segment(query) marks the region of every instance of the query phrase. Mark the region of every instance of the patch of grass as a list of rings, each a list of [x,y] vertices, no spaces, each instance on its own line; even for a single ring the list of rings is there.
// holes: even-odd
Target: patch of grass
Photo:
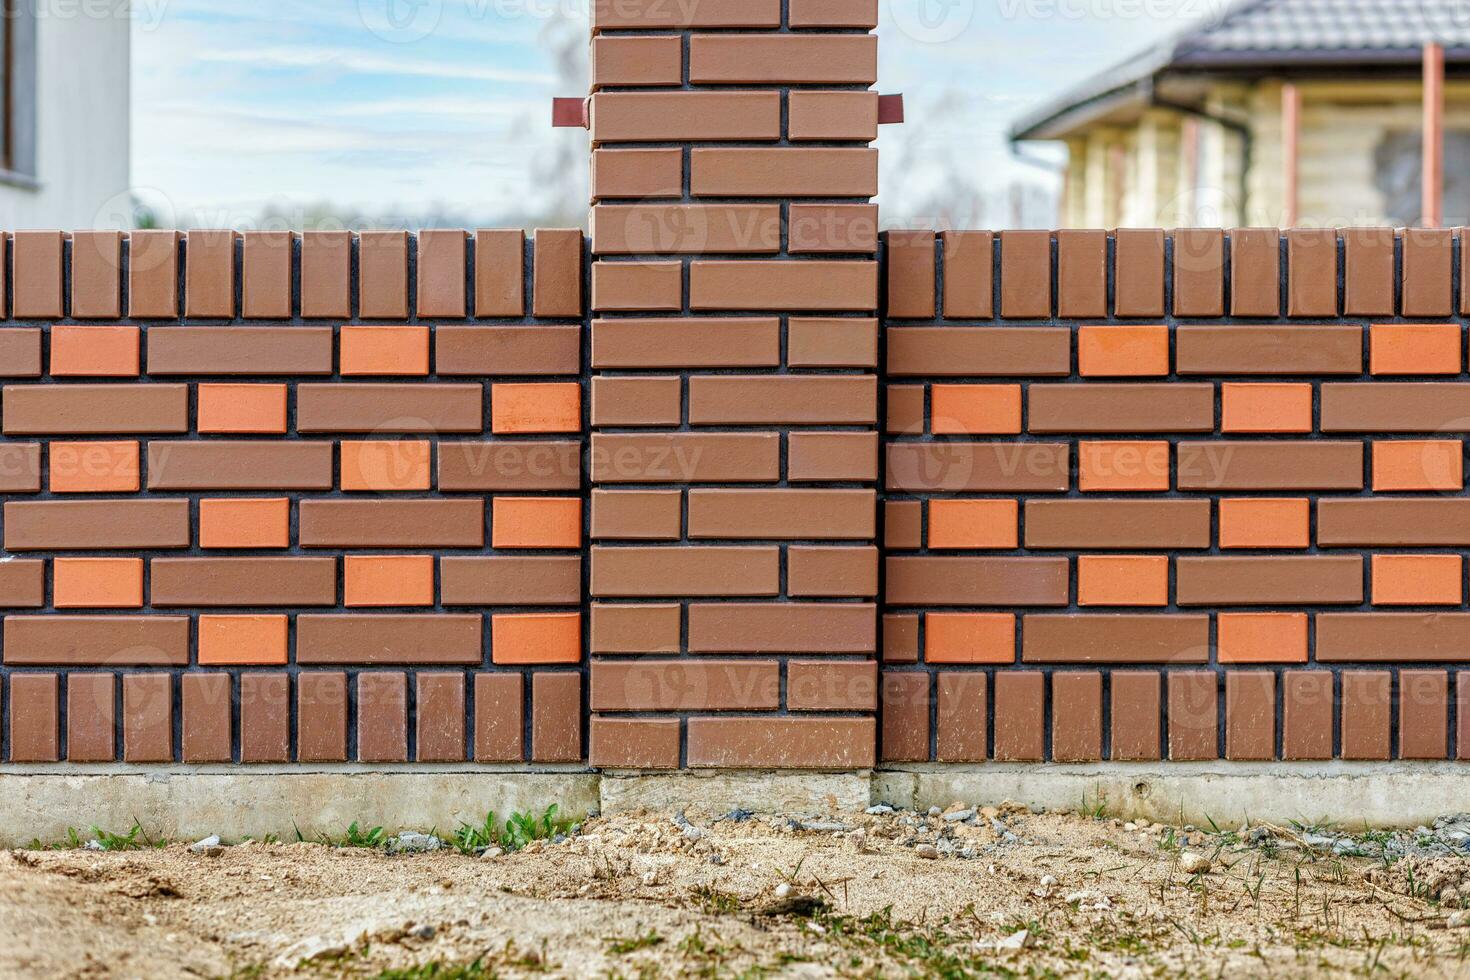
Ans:
[[[144,831],[141,824],[136,821],[126,834],[113,833],[93,825],[89,830],[100,849],[107,852],[124,851],[134,851],[165,846],[164,842],[152,840]],[[73,828],[68,830],[68,842],[79,840],[78,836]],[[86,846],[79,844],[75,846]]]
[[[491,810],[480,825],[462,823],[452,836],[453,845],[464,854],[477,853],[493,846],[498,846],[509,852],[519,851],[534,840],[551,839],[569,831],[573,821],[557,818],[558,806],[552,803],[540,815],[513,813],[502,826],[497,824],[498,816]]]
[[[742,906],[740,898],[732,893],[721,890],[709,884],[702,884],[691,890],[690,896],[704,913],[714,915],[732,915],[738,913]]]
[[[437,961],[406,968],[386,970],[378,974],[376,980],[487,980],[495,974],[486,967],[482,958],[465,964],[447,964]]]
[[[1079,811],[1080,815],[1096,820],[1103,820],[1106,815],[1106,801],[1100,791],[1094,794],[1093,802],[1089,803],[1086,792],[1084,791]]]
[[[958,931],[958,924],[946,919],[935,925],[912,923],[894,919],[890,908],[861,917],[821,913],[811,921],[822,929],[822,937],[866,958],[880,960],[880,973],[871,975],[890,975],[884,967],[899,967],[893,975],[902,975],[958,979],[983,974],[1014,975],[990,955],[975,948],[975,935]],[[1015,928],[1031,929],[1033,936],[1040,931],[1037,922],[1018,923]]]
[[[353,821],[346,830],[342,837],[335,842],[338,846],[356,848],[376,849],[384,846],[386,842],[386,835],[383,827],[377,826],[367,829],[362,828],[358,821]]]
[[[624,938],[606,937],[607,950],[611,955],[622,956],[627,955],[641,950],[653,948],[663,944],[666,940],[655,930],[651,928],[647,933],[637,936]]]

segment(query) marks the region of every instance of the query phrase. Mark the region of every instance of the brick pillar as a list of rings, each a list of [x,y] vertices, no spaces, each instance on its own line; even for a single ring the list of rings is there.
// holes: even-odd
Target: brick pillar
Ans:
[[[592,43],[592,367],[591,754],[598,767],[868,767],[875,756],[876,664],[877,295],[876,230],[877,152],[867,146],[877,135],[875,0],[596,0]]]

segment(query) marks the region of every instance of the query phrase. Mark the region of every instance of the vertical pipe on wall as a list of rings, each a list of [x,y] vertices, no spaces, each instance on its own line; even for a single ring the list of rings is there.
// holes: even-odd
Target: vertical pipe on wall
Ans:
[[[1288,83],[1282,89],[1283,169],[1284,197],[1281,223],[1284,228],[1294,227],[1299,219],[1299,157],[1301,101],[1300,91],[1294,84]]]
[[[1438,43],[1428,43],[1423,48],[1423,132],[1422,223],[1425,227],[1435,228],[1443,225],[1443,120],[1444,98],[1444,50]]]

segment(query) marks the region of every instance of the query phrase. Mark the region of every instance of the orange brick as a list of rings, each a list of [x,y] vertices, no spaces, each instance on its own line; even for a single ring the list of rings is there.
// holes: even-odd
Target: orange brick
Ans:
[[[1306,548],[1310,543],[1310,503],[1307,499],[1227,498],[1220,501],[1219,524],[1220,547],[1225,548]]]
[[[1169,560],[1167,556],[1121,555],[1113,556],[1085,555],[1078,558],[1078,604],[1088,606],[1163,606],[1168,604]]]
[[[937,384],[932,387],[932,432],[936,434],[1015,434],[1021,432],[1021,387],[1017,384],[981,385],[959,385]]]
[[[289,527],[290,503],[288,499],[216,499],[201,499],[199,512],[200,544],[202,548],[283,548],[289,546]]]
[[[58,377],[131,377],[140,374],[139,345],[139,328],[132,326],[91,326],[57,325],[51,328],[51,375]]]
[[[1222,430],[1226,432],[1267,433],[1311,432],[1313,425],[1312,388],[1310,384],[1286,383],[1223,383],[1222,388]]]
[[[1080,442],[1079,449],[1080,489],[1085,492],[1126,491],[1165,491],[1170,487],[1170,445],[1162,441],[1120,441],[1116,442]]]
[[[1307,641],[1308,621],[1305,613],[1221,613],[1218,617],[1218,660],[1222,663],[1303,663],[1307,661]]]
[[[344,605],[353,607],[431,606],[434,600],[434,560],[432,556],[347,556],[344,560]]]
[[[532,498],[496,497],[492,504],[492,545],[497,548],[579,548],[582,542],[582,514],[580,498]]]
[[[344,441],[341,445],[341,489],[346,491],[400,492],[429,490],[430,485],[431,451],[429,441],[398,440],[394,441]]]
[[[53,587],[54,605],[58,608],[140,608],[143,604],[143,559],[134,558],[59,558],[53,562]]]
[[[925,617],[925,660],[929,663],[986,664],[1008,664],[1015,662],[1015,640],[1016,616],[1008,613],[928,613]]]
[[[287,663],[287,644],[288,622],[285,615],[216,615],[204,614],[199,617],[199,665],[204,666],[243,665],[282,665]]]
[[[575,613],[559,614],[505,614],[492,616],[492,660],[494,664],[511,665],[538,664],[575,664],[581,660],[581,616]]]
[[[1092,377],[1163,376],[1169,374],[1169,334],[1167,326],[1123,325],[1095,325],[1079,327],[1078,332],[1078,352],[1079,374]]]
[[[1373,489],[1377,491],[1459,491],[1463,486],[1463,444],[1458,440],[1375,441],[1372,447],[1373,469]]]
[[[522,433],[556,433],[581,431],[581,392],[578,383],[556,383],[538,384],[492,384],[491,399],[492,431],[497,434]]]
[[[1462,557],[1457,555],[1373,555],[1372,560],[1372,602],[1377,605],[1458,605],[1462,602],[1464,575]]]
[[[1370,372],[1377,375],[1459,374],[1462,363],[1460,326],[1453,324],[1405,325],[1383,325],[1370,326]]]
[[[52,442],[49,448],[50,490],[57,493],[137,492],[140,488],[139,477],[139,447],[136,441],[87,443]]]
[[[1018,503],[1014,500],[978,500],[932,499],[929,503],[928,545],[932,548],[987,548],[1010,549],[1018,546]]]
[[[198,424],[200,433],[242,433],[281,434],[287,429],[287,386],[277,384],[215,384],[201,383],[198,387]]]
[[[341,330],[340,348],[341,374],[345,376],[379,375],[420,376],[427,375],[429,366],[429,329],[421,326],[343,326]]]

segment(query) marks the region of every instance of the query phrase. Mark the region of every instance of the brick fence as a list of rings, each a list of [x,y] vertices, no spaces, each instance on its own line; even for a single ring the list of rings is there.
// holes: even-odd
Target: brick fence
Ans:
[[[1457,758],[1470,752],[1455,663],[1470,659],[1463,550],[1470,542],[1462,437],[1470,426],[1463,334],[1470,303],[1469,253],[1454,231],[877,232],[876,3],[805,0],[608,0],[594,9],[591,238],[569,230],[392,233],[20,232],[2,238],[6,325],[0,328],[4,762],[561,763],[607,768],[751,767],[853,769],[909,762]]]

